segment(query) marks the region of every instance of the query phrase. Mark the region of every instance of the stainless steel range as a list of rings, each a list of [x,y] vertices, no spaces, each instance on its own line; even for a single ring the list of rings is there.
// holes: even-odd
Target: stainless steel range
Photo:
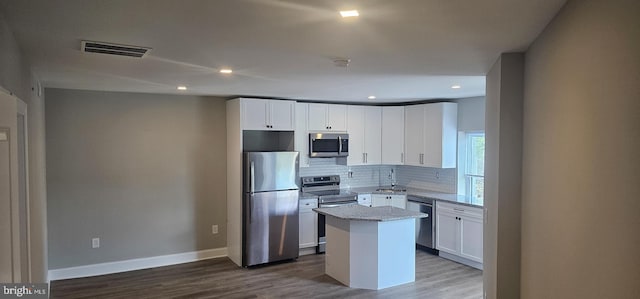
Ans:
[[[301,177],[302,192],[308,193],[318,196],[318,207],[334,207],[348,205],[354,205],[358,204],[356,193],[344,190],[340,190],[340,175],[330,175],[328,176],[317,176]],[[324,215],[318,215],[318,243],[317,252],[321,253],[325,252],[326,244],[325,217]]]

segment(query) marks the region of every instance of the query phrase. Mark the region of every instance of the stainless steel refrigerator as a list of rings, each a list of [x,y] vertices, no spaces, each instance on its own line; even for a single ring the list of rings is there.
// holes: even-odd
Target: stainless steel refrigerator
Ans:
[[[290,259],[298,258],[299,238],[299,210],[298,205],[299,187],[298,183],[299,157],[299,152],[244,152],[244,172],[243,187],[244,191],[243,208],[243,266],[249,266]]]

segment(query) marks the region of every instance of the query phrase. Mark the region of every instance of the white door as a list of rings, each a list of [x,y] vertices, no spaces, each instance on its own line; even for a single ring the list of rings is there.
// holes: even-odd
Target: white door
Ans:
[[[405,121],[404,117],[405,109],[403,106],[395,106],[391,107],[382,107],[381,144],[381,164],[400,165],[404,164],[404,142]]]
[[[414,105],[405,107],[405,165],[422,166],[421,162],[424,151],[424,112],[423,105]]]
[[[459,244],[459,225],[456,214],[453,214],[444,212],[440,212],[436,211],[436,249],[449,253],[458,255],[459,249],[458,250]]]
[[[328,104],[309,103],[308,106],[308,131],[324,131],[328,130],[327,120]]]
[[[280,130],[287,131],[294,130],[295,126],[295,106],[296,102],[292,101],[286,101],[272,100],[268,102],[270,103],[269,108],[270,112],[269,117],[269,121],[271,126],[270,129],[275,130]]]
[[[368,164],[381,164],[381,151],[382,111],[381,107],[365,106],[364,109],[364,141],[365,163]]]
[[[482,218],[471,217],[467,216],[461,216],[459,221],[460,223],[460,238],[461,242],[460,247],[460,256],[481,263],[483,262],[483,223]]]
[[[269,104],[269,100],[255,99],[241,99],[242,111],[242,128],[246,130],[269,130],[268,116],[269,110],[268,108]]]
[[[27,147],[28,133],[26,115],[26,104],[17,98],[0,90],[0,240],[0,282],[15,283],[30,281],[30,237],[29,224],[28,169]]]

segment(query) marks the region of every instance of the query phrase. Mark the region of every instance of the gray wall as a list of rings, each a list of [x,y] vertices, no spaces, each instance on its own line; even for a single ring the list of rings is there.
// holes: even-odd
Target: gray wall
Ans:
[[[201,250],[226,247],[226,143],[225,100],[218,98],[208,97],[47,89],[46,123],[47,127],[47,168],[49,228],[49,265],[51,269]],[[101,247],[97,249],[90,248],[93,236],[101,238]],[[211,235],[212,224],[219,225],[219,234]]]
[[[526,52],[524,112],[524,132],[522,232],[522,298],[640,298],[640,164],[638,156],[640,142],[640,0],[603,1],[599,0],[569,1]]]
[[[520,250],[521,183],[523,90],[524,55],[520,53],[502,54],[487,75],[486,115],[485,188],[484,206],[485,212],[485,224],[483,234],[484,255],[483,259],[484,273],[484,289],[488,298],[519,298]]]
[[[485,127],[485,108],[486,102],[485,97],[474,97],[472,98],[468,98],[460,99],[455,101],[458,105],[458,131],[484,131]]]
[[[31,278],[31,282],[42,282],[47,280],[46,199],[44,123],[44,100],[38,93],[36,81],[31,74],[29,64],[21,53],[20,48],[2,14],[0,12],[0,87],[16,95],[28,105],[27,118],[28,133],[29,195],[30,206]],[[0,236],[1,240],[10,240],[9,236]],[[6,217],[5,211],[1,211],[0,217]]]

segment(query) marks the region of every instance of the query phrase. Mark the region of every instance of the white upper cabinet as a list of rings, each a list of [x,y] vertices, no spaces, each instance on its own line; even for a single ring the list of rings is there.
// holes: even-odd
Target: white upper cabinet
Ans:
[[[457,103],[434,103],[409,106],[405,107],[405,164],[409,165],[440,168],[456,168],[457,117]]]
[[[413,105],[405,107],[405,148],[404,163],[405,165],[422,166],[422,157],[424,149],[424,110],[423,105]]]
[[[349,134],[349,155],[347,159],[348,165],[381,164],[381,108],[373,106],[356,106],[352,105],[347,107],[347,131]]]
[[[294,150],[300,152],[299,159],[299,167],[309,167],[309,138],[307,126],[308,103],[295,103],[295,122],[296,122],[294,138]]]
[[[345,132],[347,129],[347,110],[346,105],[312,103],[310,103],[308,109],[308,131],[332,131]]]
[[[381,145],[381,164],[399,165],[404,164],[404,149],[405,141],[404,137],[405,125],[405,106],[389,106],[387,107],[382,107]]]
[[[436,103],[425,105],[425,148],[423,160],[423,164],[428,167],[447,168],[455,168],[457,159],[457,103]]]
[[[293,101],[270,100],[264,99],[255,99],[241,98],[242,122],[242,130],[268,130],[293,131],[295,127],[295,102]]]

